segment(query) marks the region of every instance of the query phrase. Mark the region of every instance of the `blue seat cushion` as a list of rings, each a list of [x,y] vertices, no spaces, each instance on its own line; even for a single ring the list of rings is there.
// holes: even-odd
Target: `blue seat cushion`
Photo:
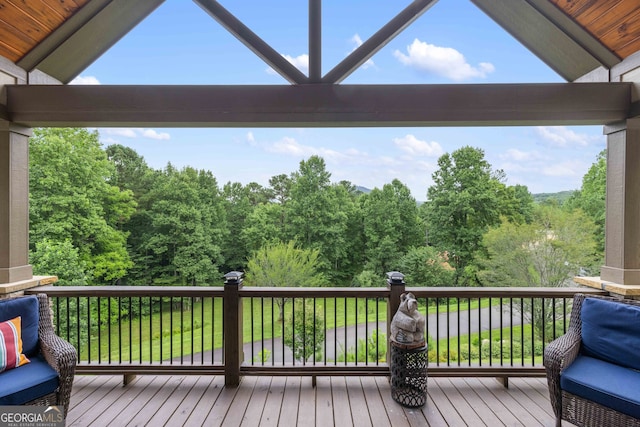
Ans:
[[[28,358],[39,353],[39,348],[38,343],[39,339],[38,335],[39,319],[39,304],[36,296],[28,296],[24,297],[0,300],[0,322],[12,319],[21,315],[21,323],[23,347],[23,352]]]
[[[562,372],[560,381],[561,389],[573,394],[636,418],[640,418],[640,372],[598,359],[583,355],[579,355],[573,363]]]
[[[31,363],[29,363],[14,369],[0,373],[0,405],[21,405],[51,393],[57,390],[59,383],[59,378],[57,372],[49,365],[41,354],[31,357]]]
[[[622,303],[594,298],[585,298],[581,310],[582,332],[582,351],[585,355],[597,358],[634,369],[640,370],[640,319],[640,307]]]

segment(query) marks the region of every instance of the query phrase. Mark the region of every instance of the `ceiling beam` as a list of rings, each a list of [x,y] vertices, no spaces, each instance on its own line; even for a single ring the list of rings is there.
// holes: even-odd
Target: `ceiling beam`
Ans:
[[[193,0],[199,5],[213,18],[266,63],[275,71],[291,83],[296,84],[303,84],[309,81],[308,77],[286,59],[226,9],[218,2],[214,0]]]
[[[582,125],[607,124],[628,118],[631,99],[631,83],[558,83],[552,84],[398,85],[330,85],[320,84],[298,85],[184,86],[152,86],[62,85],[7,86],[7,114],[13,122],[31,127],[54,126],[105,127],[151,126],[156,127],[364,127]]]
[[[322,7],[321,0],[309,0],[309,28],[308,32],[309,58],[309,79],[310,83],[317,83],[321,82],[322,76],[322,38],[321,15]]]
[[[165,0],[92,0],[16,64],[29,71],[35,68],[55,78],[63,83],[67,83],[78,75],[159,6]]]
[[[431,7],[438,0],[415,0],[361,45],[352,52],[324,76],[322,80],[323,83],[338,83],[342,81],[373,56],[396,36],[412,23]]]
[[[537,0],[470,0],[477,6],[527,48],[565,79],[572,82],[602,65],[610,67],[612,62],[620,60],[603,51],[603,47],[588,34],[574,23],[567,17],[562,17],[560,11],[555,12],[549,6],[556,7]]]

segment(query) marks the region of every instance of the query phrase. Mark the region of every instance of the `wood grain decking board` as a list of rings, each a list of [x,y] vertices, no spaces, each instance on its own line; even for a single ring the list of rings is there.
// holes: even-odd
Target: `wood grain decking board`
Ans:
[[[314,426],[396,427],[449,426],[555,426],[555,421],[549,401],[546,380],[541,378],[511,378],[507,389],[493,378],[429,378],[427,402],[424,407],[415,409],[402,407],[391,398],[390,384],[387,377],[318,377],[314,388],[310,377],[244,377],[239,387],[224,387],[224,378],[220,376],[140,376],[128,386],[122,386],[122,376],[76,376],[66,425],[83,427],[112,426],[297,426],[309,427]]]

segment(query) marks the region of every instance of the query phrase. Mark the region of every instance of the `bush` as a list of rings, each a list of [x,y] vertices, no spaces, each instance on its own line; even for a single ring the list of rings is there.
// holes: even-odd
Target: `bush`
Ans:
[[[294,303],[293,317],[290,313],[285,322],[284,344],[292,350],[295,359],[302,362],[308,360],[313,354],[317,358],[321,358],[321,351],[325,338],[325,332],[323,327],[324,321],[322,314],[318,312],[314,313],[314,307],[312,302],[297,300]]]
[[[376,329],[366,338],[360,339],[358,340],[357,353],[353,347],[350,347],[346,352],[343,348],[338,357],[338,362],[355,362],[356,360],[363,363],[370,362],[386,362],[387,343],[386,334],[383,333]]]

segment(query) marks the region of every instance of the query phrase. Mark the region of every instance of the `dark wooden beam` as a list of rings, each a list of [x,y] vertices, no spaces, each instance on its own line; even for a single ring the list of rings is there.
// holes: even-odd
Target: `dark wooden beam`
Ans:
[[[99,86],[61,85],[7,86],[7,113],[12,121],[31,127],[48,126],[126,127],[132,126],[177,127],[341,127],[462,126],[578,125],[605,124],[627,119],[631,103],[631,83],[557,83],[550,84],[398,85],[297,85],[185,86]]]
[[[323,83],[338,83],[342,81],[360,66],[386,45],[390,41],[431,7],[438,0],[415,0],[391,20],[325,75],[322,79]]]
[[[312,83],[317,83],[321,82],[322,76],[322,30],[321,26],[322,18],[321,14],[322,10],[322,5],[321,0],[309,0],[309,28],[308,32],[309,57],[309,81]]]
[[[193,0],[198,4],[226,29],[253,52],[288,81],[295,84],[302,84],[308,82],[308,78],[298,69],[232,14],[219,3],[214,0]]]

